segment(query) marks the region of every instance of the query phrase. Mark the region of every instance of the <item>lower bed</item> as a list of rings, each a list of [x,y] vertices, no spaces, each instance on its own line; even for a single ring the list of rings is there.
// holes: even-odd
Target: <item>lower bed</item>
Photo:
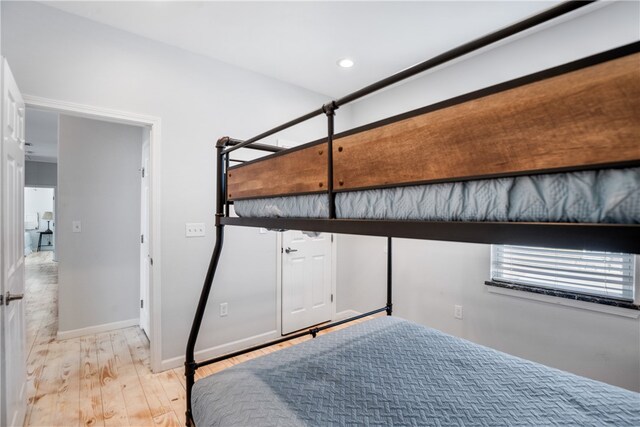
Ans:
[[[439,426],[460,425],[483,426],[508,425],[589,425],[640,426],[640,394],[564,372],[502,353],[395,317],[381,317],[238,365],[195,382],[192,401],[194,420],[197,426],[272,426],[383,425]]]
[[[336,217],[347,219],[454,221],[473,221],[558,222],[636,224],[640,223],[640,167],[564,173],[548,174],[437,184],[419,185],[336,193]],[[241,217],[328,218],[328,197],[325,193],[308,195],[240,200],[234,201],[235,212]]]

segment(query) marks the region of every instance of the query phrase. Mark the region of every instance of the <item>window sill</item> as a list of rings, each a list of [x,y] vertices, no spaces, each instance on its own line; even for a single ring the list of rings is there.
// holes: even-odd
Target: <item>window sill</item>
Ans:
[[[631,307],[624,307],[580,300],[566,297],[557,296],[534,292],[526,289],[526,286],[514,285],[489,281],[485,282],[487,291],[491,293],[521,298],[557,305],[588,310],[630,318],[636,319],[640,317],[640,307],[629,303],[622,303]]]

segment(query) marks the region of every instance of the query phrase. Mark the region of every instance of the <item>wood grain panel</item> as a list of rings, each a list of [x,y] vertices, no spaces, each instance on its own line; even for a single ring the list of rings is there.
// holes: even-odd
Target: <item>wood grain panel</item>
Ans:
[[[341,138],[334,140],[334,188],[339,191],[379,186],[458,179],[505,174],[587,167],[593,165],[640,160],[640,54],[635,54],[536,82]]]
[[[228,171],[228,198],[232,200],[244,198],[272,196],[299,193],[324,192],[327,188],[327,143],[316,145],[273,157],[267,160],[240,166]]]

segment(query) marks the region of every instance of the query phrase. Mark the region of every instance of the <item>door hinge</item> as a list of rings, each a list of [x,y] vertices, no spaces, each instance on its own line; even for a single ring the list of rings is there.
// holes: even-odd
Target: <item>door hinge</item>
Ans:
[[[144,242],[144,235],[143,234],[140,236],[141,240],[141,244],[145,243]]]
[[[149,261],[151,266],[153,266],[153,258],[149,257]]]
[[[333,302],[334,300],[334,296],[332,293],[331,296],[330,301]]]
[[[143,179],[145,176],[145,168],[142,168],[141,171],[141,175]]]
[[[144,301],[142,298],[140,301],[140,308],[143,309],[144,307]]]

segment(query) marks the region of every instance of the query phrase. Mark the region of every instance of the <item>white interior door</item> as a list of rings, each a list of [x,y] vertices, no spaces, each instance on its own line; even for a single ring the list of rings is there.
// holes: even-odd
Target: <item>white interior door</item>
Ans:
[[[288,231],[283,233],[282,240],[282,333],[285,334],[331,320],[332,312],[332,255],[331,235],[323,233],[316,237],[310,237],[299,231]]]
[[[141,187],[141,236],[140,255],[141,265],[140,272],[141,276],[140,281],[141,285],[140,294],[140,326],[144,331],[148,337],[150,337],[149,328],[150,321],[149,302],[150,263],[149,236],[149,168],[150,144],[148,138],[144,142],[142,148]]]
[[[24,127],[25,107],[21,95],[5,60],[3,59],[2,86],[3,100],[2,141],[2,233],[2,270],[4,289],[4,304],[3,309],[4,325],[4,383],[5,419],[0,421],[4,425],[22,425],[26,409],[25,389],[26,379],[24,305],[23,297],[25,280],[24,273],[24,190],[25,150]]]

